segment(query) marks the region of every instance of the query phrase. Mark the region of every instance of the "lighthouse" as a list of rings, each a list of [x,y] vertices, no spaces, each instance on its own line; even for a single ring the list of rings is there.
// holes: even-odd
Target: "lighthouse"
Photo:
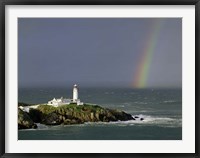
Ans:
[[[69,105],[73,103],[74,104],[80,105],[84,105],[84,103],[79,100],[81,99],[78,99],[78,86],[75,84],[73,87],[73,98],[69,98],[67,99],[62,97],[58,99],[54,98],[53,100],[48,101],[47,105],[51,105],[55,107],[57,107],[63,105]]]
[[[78,100],[78,88],[76,84],[75,84],[73,88],[73,101],[75,104]]]

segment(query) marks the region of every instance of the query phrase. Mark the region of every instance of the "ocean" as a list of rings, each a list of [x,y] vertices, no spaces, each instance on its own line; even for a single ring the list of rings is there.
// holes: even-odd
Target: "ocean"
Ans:
[[[90,103],[97,104],[103,107],[122,110],[134,116],[138,116],[144,118],[144,121],[137,120],[110,122],[107,123],[103,122],[95,122],[97,123],[89,122],[78,125],[67,125],[49,126],[38,124],[38,129],[18,130],[18,139],[21,140],[182,140],[182,89],[143,89],[121,88],[81,88],[79,91],[79,98],[85,103]],[[72,88],[20,88],[18,92],[18,101],[20,102],[36,104],[41,103],[46,103],[54,98],[58,98],[63,97],[68,98],[72,98]]]

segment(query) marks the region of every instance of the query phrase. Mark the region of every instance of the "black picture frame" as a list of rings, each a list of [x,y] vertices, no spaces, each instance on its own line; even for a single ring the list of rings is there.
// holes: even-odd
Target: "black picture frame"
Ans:
[[[86,158],[101,157],[105,158],[112,157],[130,158],[133,157],[141,158],[146,157],[150,158],[161,157],[185,158],[200,157],[199,151],[200,147],[199,145],[200,139],[199,134],[200,136],[200,119],[199,115],[200,111],[199,104],[199,71],[200,35],[200,0],[1,0],[0,3],[1,16],[0,17],[0,41],[1,39],[0,46],[1,50],[0,57],[0,69],[1,79],[0,85],[1,89],[0,94],[0,139],[0,157],[9,157],[18,158],[23,157],[30,158],[35,157],[39,158],[42,157],[44,158],[49,157],[53,158],[54,157],[88,157]],[[5,66],[6,62],[5,57],[5,30],[6,32],[5,23],[5,7],[8,5],[195,5],[195,153],[143,153],[121,154],[113,153],[109,154],[103,153],[97,153],[93,154],[89,153],[71,153],[67,154],[61,153],[58,154],[54,153],[31,153],[27,154],[23,153],[5,153],[5,105],[5,96],[6,98],[5,90],[6,92],[5,86],[6,82],[5,75]]]

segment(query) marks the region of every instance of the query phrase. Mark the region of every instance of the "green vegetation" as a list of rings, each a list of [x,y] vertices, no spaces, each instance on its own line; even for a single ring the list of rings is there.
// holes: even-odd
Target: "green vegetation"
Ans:
[[[42,104],[38,106],[37,109],[38,110],[42,113],[44,114],[48,114],[56,111],[56,107],[49,105],[45,105],[43,104],[42,106]]]
[[[86,113],[95,112],[100,112],[105,109],[103,109],[103,108],[97,105],[93,105],[85,104],[82,106],[77,106],[77,104],[62,105],[60,106],[56,107],[49,105],[42,104],[38,106],[37,109],[38,110],[44,114],[49,114],[54,112],[58,113],[62,115],[66,115],[64,114],[71,112],[76,112],[81,113],[79,112],[83,113],[82,112]]]

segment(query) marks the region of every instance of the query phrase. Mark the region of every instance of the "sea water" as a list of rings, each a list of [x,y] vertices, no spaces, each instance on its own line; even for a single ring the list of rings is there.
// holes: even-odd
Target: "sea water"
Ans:
[[[144,121],[137,120],[110,122],[89,122],[77,125],[67,125],[49,126],[38,124],[38,129],[18,130],[18,139],[21,140],[182,140],[182,89],[142,89],[120,88],[82,88],[79,92],[79,98],[85,103],[90,103],[97,104],[103,107],[122,110],[134,116],[138,116],[144,118]],[[46,103],[54,98],[58,98],[63,97],[68,98],[72,98],[72,88],[22,88],[18,90],[19,102],[32,103],[30,104]]]

